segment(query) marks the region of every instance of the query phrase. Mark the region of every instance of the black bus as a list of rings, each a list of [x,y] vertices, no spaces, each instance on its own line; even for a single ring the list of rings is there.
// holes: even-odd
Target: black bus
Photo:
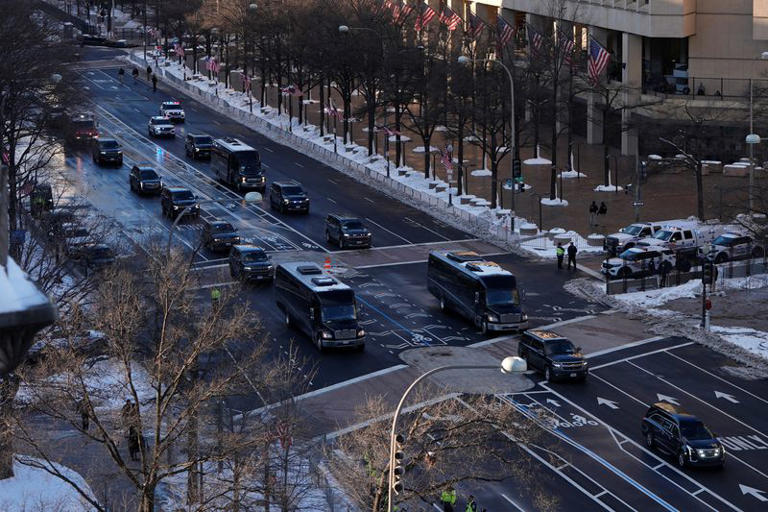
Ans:
[[[275,300],[284,317],[285,325],[291,325],[310,336],[320,351],[332,347],[353,347],[359,350],[364,350],[365,331],[360,327],[357,316],[358,308],[353,289],[322,271],[316,264],[308,262],[286,262],[277,266],[274,279]]]
[[[241,192],[244,191],[257,190],[263,193],[266,187],[266,182],[258,151],[237,139],[231,138],[215,139],[211,152],[211,168],[219,180]]]
[[[451,309],[473,322],[484,334],[488,331],[510,331],[526,329],[528,321],[527,315],[522,310],[515,276],[495,263],[484,260],[474,252],[431,251],[429,255],[427,275],[428,289],[440,302],[441,310]]]

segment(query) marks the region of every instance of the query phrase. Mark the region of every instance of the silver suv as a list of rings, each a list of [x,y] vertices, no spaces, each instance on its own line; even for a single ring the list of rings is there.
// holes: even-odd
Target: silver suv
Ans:
[[[643,277],[651,275],[657,272],[667,273],[676,267],[676,256],[673,250],[660,247],[652,247],[646,248],[635,247],[625,251],[618,257],[607,259],[602,265],[601,272],[611,278],[624,278]]]

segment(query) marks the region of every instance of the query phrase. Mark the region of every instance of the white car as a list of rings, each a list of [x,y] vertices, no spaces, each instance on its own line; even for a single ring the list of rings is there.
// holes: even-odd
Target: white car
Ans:
[[[718,236],[713,242],[708,257],[713,261],[718,264],[733,260],[752,258],[760,258],[764,256],[764,248],[756,243],[751,236],[730,232]]]
[[[618,257],[607,259],[602,265],[601,272],[611,278],[620,278],[618,279],[648,276],[660,271],[667,273],[671,271],[676,265],[676,257],[674,251],[660,247],[655,247],[646,249],[638,247],[634,247],[625,251]]]
[[[169,137],[175,137],[175,126],[170,120],[162,116],[154,116],[149,119],[148,126],[148,132],[149,136],[154,137],[164,136]]]
[[[160,115],[168,119],[173,122],[185,122],[185,113],[182,107],[180,102],[176,101],[166,101],[161,103],[160,110]]]

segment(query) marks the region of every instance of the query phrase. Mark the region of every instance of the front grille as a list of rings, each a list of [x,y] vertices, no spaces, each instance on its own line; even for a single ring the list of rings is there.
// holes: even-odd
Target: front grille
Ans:
[[[334,338],[338,340],[339,339],[347,339],[356,337],[356,329],[344,329],[340,330],[334,330]]]
[[[702,451],[703,457],[709,458],[713,457],[717,457],[719,454],[717,449],[705,449]]]
[[[500,317],[500,321],[503,323],[508,323],[519,322],[521,319],[520,314],[517,314],[510,313],[506,314],[501,314]]]
[[[618,243],[619,245],[618,239],[611,237],[607,237],[605,241],[607,245],[612,246],[618,246]]]
[[[583,368],[583,363],[580,361],[574,361],[572,362],[562,362],[561,364],[563,369],[570,370],[579,370]]]

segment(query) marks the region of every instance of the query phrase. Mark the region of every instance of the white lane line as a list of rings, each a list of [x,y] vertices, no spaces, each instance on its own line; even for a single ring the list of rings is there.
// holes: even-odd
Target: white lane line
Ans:
[[[297,162],[294,162],[296,166],[303,168],[305,166]]]
[[[525,512],[525,509],[518,505],[514,500],[503,493],[499,494],[507,501],[514,506],[517,510],[521,512]],[[595,497],[599,497],[607,491],[603,491],[603,492],[595,496]]]
[[[375,250],[392,249],[408,247],[430,246],[435,245],[443,245],[447,243],[443,241],[434,241],[432,242],[412,243],[397,245],[379,246],[371,248],[371,250]],[[451,240],[451,243],[455,243],[472,242],[481,241],[481,239],[475,238],[465,239]],[[510,253],[499,253],[495,255],[507,255]],[[482,254],[479,256],[483,257],[490,256],[487,254]]]
[[[274,153],[274,150],[266,146],[262,146],[262,150],[263,149],[271,153]]]
[[[328,201],[334,203],[332,204],[337,204],[337,202],[330,197],[327,197],[327,199]]]
[[[444,239],[446,241],[450,241],[450,238],[446,237],[440,233],[439,233],[408,217],[404,217],[404,220],[408,221],[422,228],[423,229],[428,231],[439,237]]]
[[[756,399],[768,404],[768,400],[765,399],[737,385],[732,382],[696,365],[673,353],[668,350],[667,354],[691,366],[712,377],[717,379],[722,382],[727,384],[740,391]]]
[[[413,244],[409,240],[394,232],[382,226],[371,219],[366,217],[366,220],[372,224],[389,233],[399,238],[404,241],[408,244]]]
[[[425,263],[426,260],[413,260],[415,261],[410,261],[390,263],[377,264],[358,266],[352,267],[357,270],[361,269],[380,268],[382,267],[397,266],[415,264],[421,263]]]
[[[614,347],[601,350],[587,354],[585,357],[588,358],[596,357],[617,351],[650,343],[661,340],[665,338],[665,336],[657,336],[653,337],[644,339],[638,341],[625,344]]]
[[[364,197],[365,200],[373,204],[376,204],[374,203],[376,202],[371,199],[367,197]]]
[[[331,178],[327,178],[327,182],[328,181],[334,184],[335,185],[339,184],[335,180]]]
[[[617,364],[630,361],[650,355],[662,352],[666,352],[668,350],[692,345],[696,342],[688,342],[685,343],[648,352],[620,359],[600,365],[590,368],[590,370],[595,370]]]

